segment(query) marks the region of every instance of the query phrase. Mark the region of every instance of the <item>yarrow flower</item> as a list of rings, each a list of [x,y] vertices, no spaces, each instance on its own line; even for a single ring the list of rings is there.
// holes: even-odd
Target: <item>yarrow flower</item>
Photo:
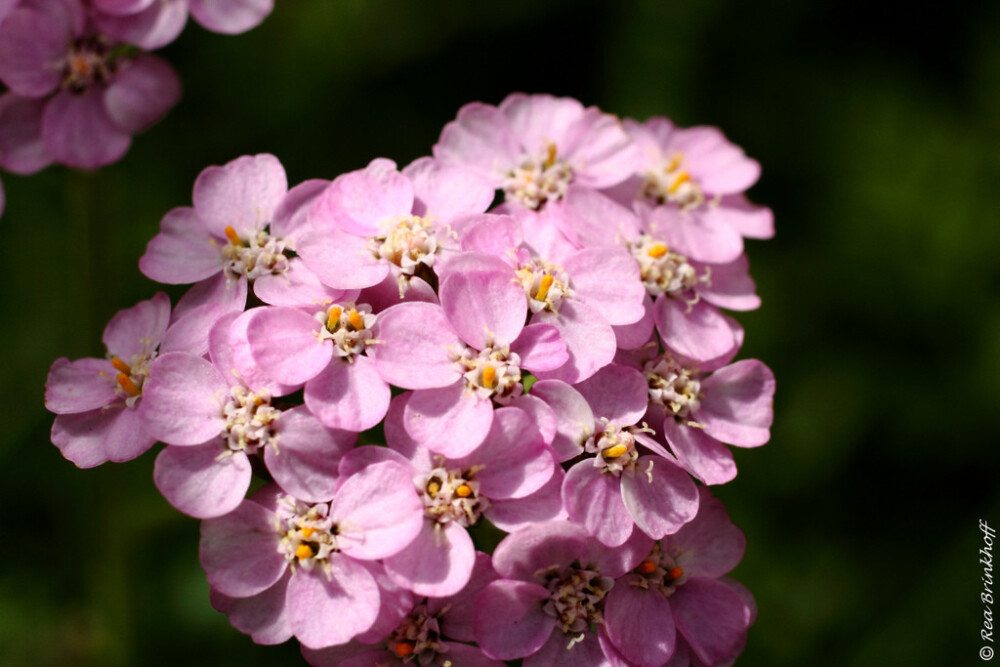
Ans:
[[[770,212],[747,204],[743,191],[757,179],[759,167],[713,129],[678,130],[664,120],[626,122],[570,99],[518,94],[494,106],[470,104],[444,130],[432,153],[400,169],[386,157],[331,180],[311,179],[290,188],[281,162],[270,154],[246,156],[203,170],[194,183],[192,205],[169,210],[139,263],[144,275],[164,283],[192,285],[173,310],[164,293],[116,315],[105,331],[107,359],[56,360],[46,387],[46,406],[57,414],[51,440],[80,468],[137,457],[160,440],[153,481],[175,508],[202,520],[199,552],[215,608],[259,644],[297,639],[311,665],[496,665],[521,658],[526,665],[728,665],[738,657],[756,613],[752,595],[726,576],[743,556],[745,538],[704,485],[727,483],[737,474],[728,446],[757,447],[769,440],[775,379],[762,361],[737,358],[745,333],[729,312],[760,306],[741,239],[768,236]],[[208,12],[207,1],[95,0],[95,7],[123,25],[169,11]],[[10,98],[0,109],[30,129],[35,101]],[[24,140],[11,153],[26,169],[46,158],[36,142]],[[252,14],[271,4],[248,0],[226,5]]]

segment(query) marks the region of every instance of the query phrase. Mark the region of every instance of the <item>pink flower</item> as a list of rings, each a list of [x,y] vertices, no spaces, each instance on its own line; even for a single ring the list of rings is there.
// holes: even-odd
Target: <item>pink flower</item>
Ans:
[[[129,149],[132,134],[144,130],[162,117],[180,98],[180,84],[174,71],[161,59],[143,53],[133,57],[118,54],[116,47],[93,28],[84,5],[74,0],[40,0],[28,6],[22,5],[13,10],[0,25],[0,79],[15,93],[24,97],[46,100],[39,111],[45,149],[53,159],[69,166],[92,168],[115,162]]]
[[[330,502],[306,503],[266,486],[227,515],[202,522],[200,559],[213,591],[213,604],[226,613],[235,627],[252,635],[260,643],[280,643],[294,636],[306,647],[315,649],[345,643],[372,627],[379,615],[381,594],[377,579],[381,567],[372,562],[404,550],[418,533],[423,522],[423,507],[411,489],[406,469],[393,461],[373,465],[343,481]]]
[[[497,107],[474,102],[461,108],[456,120],[446,125],[434,150],[434,156],[446,164],[469,168],[488,179],[493,187],[503,189],[507,202],[531,209],[540,209],[546,202],[560,200],[571,182],[590,188],[606,188],[621,182],[631,174],[636,156],[634,146],[616,117],[601,112],[595,107],[584,108],[577,100],[541,95],[512,94]]]
[[[158,49],[173,41],[182,31],[190,14],[203,27],[216,33],[235,34],[245,32],[259,25],[273,10],[274,0],[93,0],[95,11],[95,22],[102,32],[122,41],[149,50]]]
[[[706,487],[700,487],[700,511],[695,519],[675,534],[654,545],[648,555],[617,582],[605,601],[605,625],[609,639],[625,658],[642,667],[657,667],[670,660],[680,639],[686,643],[692,663],[697,660],[708,665],[727,664],[737,656],[745,644],[747,629],[756,613],[751,596],[739,585],[721,578],[740,562],[745,548],[744,534],[731,522],[721,502],[711,496]]]

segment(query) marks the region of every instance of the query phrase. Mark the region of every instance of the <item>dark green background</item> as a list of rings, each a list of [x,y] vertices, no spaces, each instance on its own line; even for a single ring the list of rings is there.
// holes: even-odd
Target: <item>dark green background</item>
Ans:
[[[182,76],[186,96],[164,121],[139,137],[122,162],[91,174],[55,166],[29,178],[3,174],[9,205],[0,225],[0,334],[3,410],[0,432],[0,663],[7,665],[257,665],[295,663],[296,647],[258,648],[210,608],[197,557],[198,523],[169,508],[150,481],[154,452],[132,462],[79,471],[47,441],[52,418],[42,407],[46,369],[56,357],[100,356],[102,327],[116,311],[149,297],[159,288],[140,274],[136,263],[167,209],[188,203],[199,170],[246,153],[273,152],[283,161],[292,183],[360,168],[379,155],[405,163],[429,152],[443,126],[466,101],[498,102],[513,90],[569,95],[624,116],[668,115],[681,125],[716,124],[763,165],[763,178],[750,194],[776,213],[777,238],[747,245],[764,307],[738,317],[748,332],[743,355],[765,359],[779,379],[772,441],[762,449],[737,452],[738,479],[717,491],[749,538],[746,558],[734,574],[753,590],[761,610],[740,665],[979,665],[980,517],[999,526],[997,403],[1000,369],[1000,4],[970,1],[919,12],[920,3],[705,0],[701,2],[446,2],[283,0],[262,27],[236,38],[211,34],[192,24],[164,53]]]

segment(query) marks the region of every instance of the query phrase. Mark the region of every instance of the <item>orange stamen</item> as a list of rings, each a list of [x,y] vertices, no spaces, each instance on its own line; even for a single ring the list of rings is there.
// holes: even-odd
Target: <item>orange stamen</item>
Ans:
[[[230,226],[226,226],[224,232],[226,236],[232,245],[237,246],[244,246],[243,242],[238,235],[234,227]]]
[[[617,458],[625,454],[628,449],[626,445],[622,444],[618,444],[603,450],[603,455],[605,459],[610,459]]]
[[[681,567],[675,567],[667,572],[668,577],[673,580],[679,579],[684,575],[684,571]]]
[[[671,158],[670,162],[667,164],[666,169],[667,172],[673,172],[680,164],[682,157],[680,153],[675,153]]]
[[[138,396],[141,394],[141,390],[133,381],[129,376],[124,373],[118,373],[116,377],[117,383],[131,396]]]
[[[485,366],[482,370],[482,385],[486,388],[491,389],[494,387],[496,376],[496,369],[491,366]]]
[[[548,292],[554,282],[553,276],[547,274],[542,277],[537,293],[536,291],[535,299],[539,301],[545,300]]]
[[[455,489],[455,495],[456,495],[462,498],[466,498],[470,496],[473,492],[470,486],[463,483]]]
[[[309,526],[305,526],[300,529],[301,534],[304,539],[308,539],[315,531],[314,527]]]
[[[315,553],[310,545],[304,543],[297,545],[295,553],[296,557],[300,559],[307,559],[313,557]]]
[[[72,59],[70,65],[73,74],[79,77],[87,76],[90,73],[91,69],[90,63],[83,57],[77,56]]]
[[[394,650],[397,657],[404,658],[412,654],[415,649],[415,643],[408,641],[397,641]]]
[[[352,308],[349,314],[348,318],[351,325],[356,331],[364,330],[364,322],[363,318],[357,310]]]
[[[428,483],[426,487],[426,491],[431,497],[435,497],[440,490],[441,486],[440,482],[435,479],[431,479]]]
[[[130,366],[123,361],[117,357],[112,357],[111,362],[112,366],[119,372],[127,375],[131,375],[131,370]]]
[[[553,166],[556,158],[556,153],[557,149],[555,143],[549,143],[547,147],[547,158],[544,164],[546,168]]]
[[[650,257],[657,258],[663,257],[668,251],[668,247],[663,244],[657,244],[648,249],[647,253]]]
[[[675,194],[682,184],[690,180],[690,175],[685,171],[681,171],[674,180],[671,184],[668,189],[668,194]]]
[[[645,574],[651,574],[655,572],[657,566],[655,562],[646,560],[640,563],[636,568],[640,573]]]
[[[332,333],[339,325],[342,309],[339,307],[335,306],[330,309],[326,326]]]

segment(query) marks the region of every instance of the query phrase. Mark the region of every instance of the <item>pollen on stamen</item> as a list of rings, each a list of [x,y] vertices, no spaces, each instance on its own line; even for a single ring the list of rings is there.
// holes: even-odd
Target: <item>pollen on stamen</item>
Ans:
[[[116,379],[119,385],[131,396],[135,397],[141,395],[141,390],[127,374],[121,372],[117,374]]]
[[[656,244],[648,249],[647,253],[650,257],[657,258],[663,257],[669,250],[667,246],[663,244]]]
[[[547,157],[544,166],[547,168],[551,167],[555,164],[557,149],[555,143],[549,143],[547,146]]]
[[[308,559],[313,557],[315,553],[310,545],[306,544],[299,544],[296,548],[295,552],[295,556],[300,559]]]
[[[467,484],[463,483],[455,489],[455,495],[456,495],[462,498],[466,498],[472,495],[473,492],[471,487]]]
[[[364,329],[364,321],[362,317],[357,310],[352,308],[350,312],[348,317],[350,324],[356,331],[360,331]]]
[[[628,448],[625,444],[618,444],[603,450],[603,455],[605,459],[611,459],[620,457],[627,452]]]
[[[242,240],[238,235],[234,227],[232,226],[226,226],[224,230],[225,235],[232,245],[237,246],[243,246],[244,244]]]
[[[647,560],[640,563],[637,567],[637,571],[643,574],[651,574],[656,571],[657,566],[655,562]]]
[[[404,658],[412,654],[415,649],[415,643],[408,641],[398,641],[394,647],[394,651],[397,657]]]
[[[112,357],[111,362],[112,366],[118,371],[126,375],[131,375],[131,369],[129,365],[117,357]]]
[[[674,567],[667,572],[668,577],[673,580],[679,579],[683,576],[684,572],[683,568],[678,567]]]
[[[668,188],[668,194],[675,194],[682,184],[690,180],[690,175],[685,171],[681,171],[674,180]]]
[[[440,490],[441,486],[440,482],[436,480],[432,480],[427,483],[426,490],[427,492],[432,498],[435,497]]]
[[[496,369],[492,366],[485,366],[482,370],[482,384],[485,388],[490,389],[494,388],[496,377]]]
[[[333,331],[339,325],[342,308],[334,306],[330,309],[326,325],[327,329]]]
[[[301,534],[304,539],[308,539],[315,531],[314,527],[309,526],[305,526],[300,529]]]
[[[554,277],[546,273],[541,279],[540,284],[535,296],[535,299],[539,301],[543,301],[554,282]]]

